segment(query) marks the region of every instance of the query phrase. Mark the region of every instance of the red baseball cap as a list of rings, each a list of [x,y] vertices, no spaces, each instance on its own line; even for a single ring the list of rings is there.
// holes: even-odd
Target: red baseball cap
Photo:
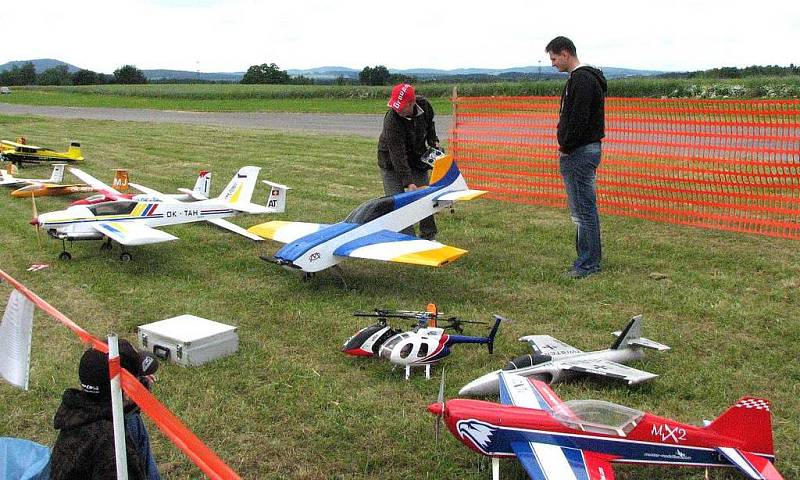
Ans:
[[[400,83],[402,84],[395,85],[392,90],[390,99],[387,106],[397,112],[404,107],[415,102],[415,94],[414,87],[407,83]]]

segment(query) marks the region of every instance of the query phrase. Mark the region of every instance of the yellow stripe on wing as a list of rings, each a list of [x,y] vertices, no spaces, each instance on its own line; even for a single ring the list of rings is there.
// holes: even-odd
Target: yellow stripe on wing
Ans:
[[[271,239],[275,239],[276,232],[285,226],[294,222],[286,221],[271,221],[261,224],[255,225],[247,229],[248,231],[257,235],[263,238]]]
[[[392,262],[406,263],[429,266],[440,266],[453,261],[468,252],[465,250],[445,245],[440,248],[402,255],[391,259]]]

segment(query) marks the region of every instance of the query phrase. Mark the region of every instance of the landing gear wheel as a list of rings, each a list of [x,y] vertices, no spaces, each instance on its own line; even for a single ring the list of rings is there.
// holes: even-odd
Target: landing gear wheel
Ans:
[[[314,275],[314,272],[302,272],[301,276],[301,280],[302,282],[306,282],[310,280]]]
[[[58,258],[63,261],[67,261],[72,259],[72,257],[70,253],[66,251],[62,251],[64,252],[61,252]]]
[[[120,254],[120,261],[126,263],[130,262],[132,259],[132,258],[131,254],[127,252],[124,252]]]
[[[108,251],[112,250],[112,245],[108,243],[102,243],[100,249],[102,251]]]

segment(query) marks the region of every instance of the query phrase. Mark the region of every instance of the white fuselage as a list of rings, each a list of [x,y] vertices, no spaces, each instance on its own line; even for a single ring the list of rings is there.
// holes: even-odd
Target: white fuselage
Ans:
[[[630,361],[638,360],[644,357],[644,352],[639,348],[625,348],[614,350],[610,349],[572,354],[555,357],[549,361],[516,369],[504,370],[497,370],[486,374],[470,382],[460,390],[459,395],[488,395],[497,394],[499,390],[499,372],[502,371],[526,377],[534,376],[541,380],[555,383],[580,374],[565,369],[560,366],[564,362],[578,360],[583,361],[602,360],[625,364]]]

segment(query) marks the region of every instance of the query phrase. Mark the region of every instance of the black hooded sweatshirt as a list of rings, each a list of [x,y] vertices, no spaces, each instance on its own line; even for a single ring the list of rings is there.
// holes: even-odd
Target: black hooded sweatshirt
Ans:
[[[116,465],[112,414],[110,398],[97,399],[95,395],[75,389],[68,389],[63,393],[62,402],[54,416],[54,427],[60,431],[52,450],[51,459],[51,480],[116,480]],[[130,437],[126,434],[126,447],[129,480],[146,480],[147,477]]]
[[[599,69],[589,66],[580,66],[571,72],[563,91],[561,99],[560,115],[557,133],[560,152],[569,153],[582,146],[599,141],[604,137],[604,100],[607,93],[607,83],[603,74]]]

